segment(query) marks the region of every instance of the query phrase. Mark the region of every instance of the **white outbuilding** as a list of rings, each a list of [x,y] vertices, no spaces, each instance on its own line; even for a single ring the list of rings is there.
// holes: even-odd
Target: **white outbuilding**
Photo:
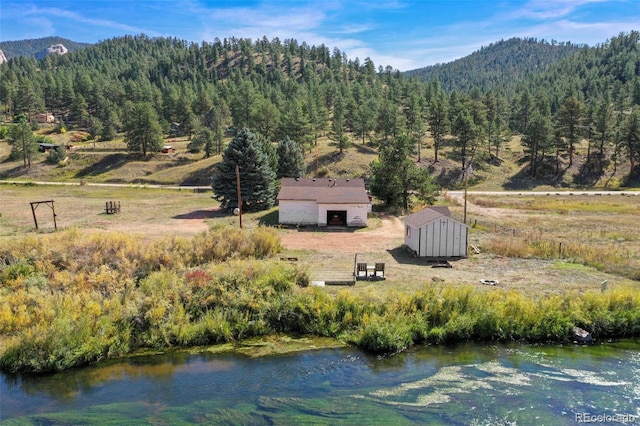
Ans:
[[[403,219],[405,226],[404,242],[408,249],[420,257],[439,259],[463,258],[467,256],[468,236],[468,226],[452,217],[447,206],[432,206],[407,216]]]
[[[316,178],[312,179],[296,178],[283,178],[281,182],[281,188],[277,197],[279,206],[279,223],[290,225],[342,226],[357,227],[367,227],[367,214],[371,211],[371,202],[366,190],[363,179],[326,179]]]

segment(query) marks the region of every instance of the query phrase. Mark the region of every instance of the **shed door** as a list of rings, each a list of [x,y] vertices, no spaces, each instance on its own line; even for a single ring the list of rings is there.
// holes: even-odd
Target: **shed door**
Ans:
[[[347,222],[347,211],[343,210],[338,211],[336,210],[327,210],[327,226],[345,226]]]

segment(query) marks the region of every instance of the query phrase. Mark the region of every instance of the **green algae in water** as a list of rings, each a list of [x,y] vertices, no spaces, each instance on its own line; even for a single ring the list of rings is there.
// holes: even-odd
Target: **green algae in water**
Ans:
[[[352,349],[323,350],[258,358],[226,354],[180,355],[138,359],[125,366],[112,365],[107,368],[84,369],[52,376],[42,384],[37,381],[17,383],[0,391],[29,390],[29,397],[47,398],[67,378],[70,382],[63,387],[66,397],[52,401],[49,410],[61,412],[8,419],[2,424],[257,424],[431,424],[575,424],[575,413],[622,414],[637,415],[640,396],[640,345],[625,344],[611,347],[554,347],[521,345],[491,346],[467,345],[456,348],[423,348],[384,358],[371,357]],[[122,403],[106,403],[104,397],[116,397],[125,389],[130,393],[118,397],[130,399]],[[92,397],[98,402],[83,402],[87,407],[64,411],[66,405],[82,406],[77,400]],[[144,392],[154,394],[147,402],[136,402],[130,398]]]
[[[100,405],[81,410],[75,410],[56,413],[41,414],[10,419],[2,421],[2,425],[75,425],[79,424],[88,425],[122,424],[133,425],[144,425],[149,424],[150,420],[162,407],[157,405],[136,403],[122,403],[118,404]]]

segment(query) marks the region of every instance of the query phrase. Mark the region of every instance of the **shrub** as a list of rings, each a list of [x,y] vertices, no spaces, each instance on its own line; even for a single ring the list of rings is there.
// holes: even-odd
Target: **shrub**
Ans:
[[[369,322],[365,324],[355,342],[359,346],[364,349],[369,351],[376,352],[395,353],[403,351],[414,343],[413,332],[414,330],[408,316],[387,315],[383,316],[375,316],[371,317]]]
[[[2,262],[0,294],[0,335],[9,336],[0,359],[0,371],[54,371],[119,356],[142,347],[213,344],[278,332],[299,333],[339,338],[373,352],[397,352],[417,343],[436,343],[466,341],[569,341],[572,327],[578,324],[599,338],[640,335],[640,295],[635,288],[613,288],[605,292],[532,298],[516,292],[481,291],[469,286],[462,287],[426,286],[413,294],[357,295],[348,289],[333,293],[318,287],[304,287],[309,281],[308,271],[293,264],[268,259],[281,247],[275,234],[269,229],[244,230],[221,227],[191,238],[173,238],[147,243],[128,235],[113,233],[86,233],[72,229],[53,234],[29,236],[7,242],[0,251]]]

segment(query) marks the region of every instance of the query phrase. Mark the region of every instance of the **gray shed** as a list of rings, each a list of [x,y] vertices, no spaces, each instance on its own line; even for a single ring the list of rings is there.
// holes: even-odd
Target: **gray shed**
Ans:
[[[447,206],[431,206],[404,218],[405,228],[404,241],[405,245],[419,257],[439,259],[456,258],[462,258],[467,256],[468,234],[468,226],[452,217]]]

